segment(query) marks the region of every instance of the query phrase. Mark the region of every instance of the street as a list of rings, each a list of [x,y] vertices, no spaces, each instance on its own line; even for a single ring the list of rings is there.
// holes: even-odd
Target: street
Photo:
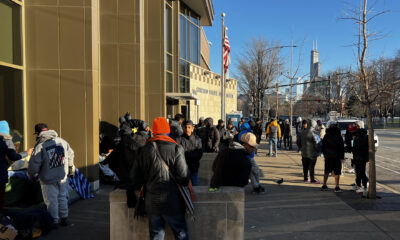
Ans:
[[[379,138],[379,147],[376,153],[376,171],[377,179],[378,183],[383,184],[400,192],[400,130],[377,130],[375,131]]]

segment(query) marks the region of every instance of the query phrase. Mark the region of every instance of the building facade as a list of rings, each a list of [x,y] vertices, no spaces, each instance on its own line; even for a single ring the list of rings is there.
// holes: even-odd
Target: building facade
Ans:
[[[220,81],[215,73],[210,73],[209,62],[209,48],[207,39],[202,28],[213,25],[214,12],[211,0],[183,0],[177,1],[156,0],[0,0],[0,118],[9,121],[11,128],[18,130],[24,137],[23,145],[25,148],[34,146],[35,140],[32,136],[34,123],[45,122],[71,144],[75,152],[75,164],[95,185],[98,179],[99,136],[102,124],[118,127],[118,117],[129,111],[134,118],[142,119],[150,123],[157,116],[172,116],[177,113],[183,113],[186,117],[194,120],[200,116],[220,116],[220,107],[210,111],[210,107],[217,105],[218,96],[202,93],[207,90],[218,95],[218,83],[220,88]],[[237,80],[231,80],[227,85],[227,109],[236,109]],[[214,98],[215,104],[206,101]]]

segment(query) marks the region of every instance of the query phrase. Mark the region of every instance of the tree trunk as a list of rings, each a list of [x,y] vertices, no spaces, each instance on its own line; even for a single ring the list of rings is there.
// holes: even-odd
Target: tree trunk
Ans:
[[[374,130],[372,125],[372,121],[371,108],[370,104],[367,104],[366,107],[367,122],[368,130],[368,135],[369,155],[369,183],[368,196],[371,200],[376,198],[376,175],[375,154],[375,147],[374,134]]]

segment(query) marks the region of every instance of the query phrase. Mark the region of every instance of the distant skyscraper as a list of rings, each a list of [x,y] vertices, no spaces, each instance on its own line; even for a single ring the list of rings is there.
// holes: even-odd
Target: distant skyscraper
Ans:
[[[315,49],[313,43],[313,48],[311,52],[310,71],[310,79],[311,85],[306,88],[311,87],[311,88],[313,92],[314,87],[314,83],[312,83],[318,79],[316,78],[320,78],[321,76],[321,64],[319,61],[319,52],[317,48],[317,44],[315,44]]]

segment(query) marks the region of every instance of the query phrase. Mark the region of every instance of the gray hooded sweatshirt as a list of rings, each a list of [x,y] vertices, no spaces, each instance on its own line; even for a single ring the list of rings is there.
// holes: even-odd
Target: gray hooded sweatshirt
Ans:
[[[33,179],[37,174],[42,184],[53,184],[62,180],[66,180],[68,173],[68,169],[73,166],[74,152],[66,141],[59,137],[54,130],[50,130],[46,131],[43,131],[39,134],[36,145],[33,152],[29,162],[28,171],[28,175]]]

